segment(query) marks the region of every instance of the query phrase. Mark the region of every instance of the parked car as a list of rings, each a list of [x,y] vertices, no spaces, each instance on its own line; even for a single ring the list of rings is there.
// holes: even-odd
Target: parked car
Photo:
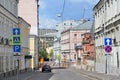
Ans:
[[[47,71],[47,72],[51,72],[51,68],[50,65],[46,64],[44,66],[43,64],[42,71],[42,72]]]

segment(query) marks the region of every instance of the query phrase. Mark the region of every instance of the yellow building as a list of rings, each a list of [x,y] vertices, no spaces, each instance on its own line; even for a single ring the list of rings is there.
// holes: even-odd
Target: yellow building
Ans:
[[[30,51],[30,55],[32,55],[32,58],[30,63],[30,67],[33,69],[38,68],[38,37],[35,35],[30,35],[30,40],[29,45]]]
[[[21,53],[19,61],[19,70],[23,70],[22,71],[26,69],[28,69],[26,70],[30,69],[30,59],[32,58],[30,54],[29,47],[29,38],[30,28],[31,28],[30,24],[26,22],[23,18],[19,17],[18,18],[18,23],[19,21],[18,26],[20,28],[21,32],[22,40],[21,49]]]

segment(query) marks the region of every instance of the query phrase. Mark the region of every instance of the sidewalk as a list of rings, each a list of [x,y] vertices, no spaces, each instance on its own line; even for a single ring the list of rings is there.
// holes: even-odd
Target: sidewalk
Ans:
[[[69,69],[82,74],[95,78],[99,80],[120,80],[120,76],[107,75],[103,73],[99,73],[95,72],[87,71],[75,68],[76,67],[70,67]]]
[[[27,78],[30,78],[28,77],[38,72],[37,70],[34,71],[30,71],[22,73],[19,73],[17,76],[17,74],[13,76],[5,77],[0,78],[0,80],[27,80]],[[40,71],[39,70],[39,72],[40,72]]]

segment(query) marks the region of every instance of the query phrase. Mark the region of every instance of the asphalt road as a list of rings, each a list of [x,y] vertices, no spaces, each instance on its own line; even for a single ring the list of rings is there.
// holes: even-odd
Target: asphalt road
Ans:
[[[45,72],[35,71],[22,74],[18,76],[18,79],[17,78],[17,76],[16,76],[9,78],[4,79],[2,80],[98,80],[96,79],[91,77],[84,74],[82,74],[73,70],[67,69],[61,69],[55,68],[57,69],[53,69],[52,72]]]
[[[37,72],[33,75],[30,76],[23,80],[98,80],[94,78],[86,75],[84,74],[79,73],[74,71],[75,70],[63,69],[53,69],[52,72],[53,73],[49,73],[45,72],[43,73]]]

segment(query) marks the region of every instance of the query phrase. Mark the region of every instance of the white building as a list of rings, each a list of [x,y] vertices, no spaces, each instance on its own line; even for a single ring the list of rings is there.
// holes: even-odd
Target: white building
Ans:
[[[54,48],[53,46],[54,54],[54,59],[56,59],[58,54],[62,54],[61,53],[60,40],[61,42],[60,38],[55,38],[54,43]]]
[[[84,22],[86,20],[82,19],[79,21],[71,20],[67,20],[57,24],[56,26],[56,30],[58,30],[58,32],[57,37],[61,37],[61,33],[62,31],[76,26]]]
[[[120,0],[101,0],[95,5],[94,9],[94,13],[95,23],[94,22],[95,30],[95,41],[96,57],[96,65],[95,67],[96,71],[104,73],[113,74],[120,74],[120,46],[120,18]],[[112,38],[113,42],[112,47],[112,52],[108,54],[112,54],[108,56],[105,56],[104,45],[104,38]]]
[[[3,73],[11,73],[11,71],[15,70],[16,66],[16,62],[17,64],[16,60],[14,60],[13,52],[12,39],[12,28],[18,27],[18,9],[17,4],[18,6],[18,0],[0,0],[0,74]]]

